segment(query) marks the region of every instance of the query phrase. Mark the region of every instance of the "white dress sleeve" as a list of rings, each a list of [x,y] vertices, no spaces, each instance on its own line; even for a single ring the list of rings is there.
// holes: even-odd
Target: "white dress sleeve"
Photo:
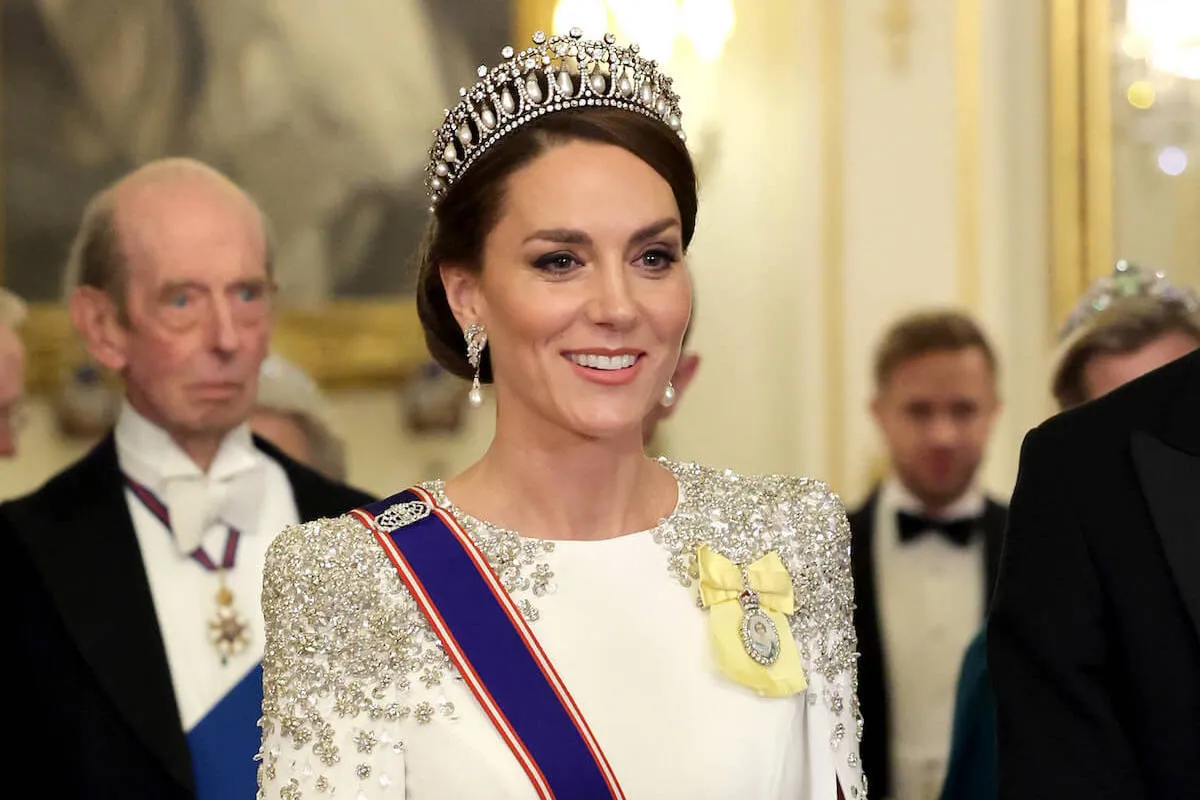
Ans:
[[[793,528],[797,549],[792,555],[792,568],[798,608],[791,621],[809,686],[806,693],[806,754],[811,771],[810,800],[836,800],[839,784],[846,800],[867,800],[867,786],[859,751],[863,725],[857,698],[857,641],[853,623],[854,593],[850,556],[850,530],[844,506],[836,494],[823,483],[801,478],[791,491],[780,492],[795,499],[784,503],[784,523]]]
[[[356,545],[365,543],[382,553],[354,518],[316,521],[287,529],[274,540],[266,557],[262,598],[266,635],[263,671],[262,743],[259,754],[258,800],[292,800],[328,796],[376,800],[402,800],[405,796],[405,743],[396,739],[401,706],[389,703],[392,687],[379,685],[379,664],[373,662],[374,638],[387,629],[388,609],[361,606],[376,601],[387,593],[358,591],[346,583],[348,574],[369,587],[378,574],[371,567],[372,553],[365,548],[358,557]]]

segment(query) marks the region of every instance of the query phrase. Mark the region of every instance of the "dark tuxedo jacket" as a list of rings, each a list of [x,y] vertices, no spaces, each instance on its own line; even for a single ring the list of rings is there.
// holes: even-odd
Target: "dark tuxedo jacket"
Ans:
[[[858,697],[864,724],[860,754],[873,796],[888,797],[891,791],[891,738],[903,732],[891,732],[889,688],[886,679],[886,645],[882,640],[879,610],[876,591],[875,521],[879,492],[877,488],[862,506],[848,516],[852,537],[851,555],[856,604],[854,615],[860,656],[858,664]],[[990,602],[996,579],[1006,522],[1007,508],[988,498],[977,534],[985,538],[984,558],[979,567],[984,577],[985,604]]]
[[[1023,445],[998,584],[987,632],[989,669],[997,699],[1000,797],[1005,800],[1078,797],[1090,800],[1200,797],[1200,350],[1077,409],[1056,416],[1029,433]]]
[[[6,559],[2,591],[8,615],[6,657],[12,677],[5,717],[10,727],[9,763],[36,783],[44,796],[80,798],[193,798],[193,775],[188,746],[176,704],[167,658],[125,493],[114,440],[111,434],[87,455],[28,496],[0,504],[0,539]],[[291,484],[301,521],[334,516],[371,501],[368,495],[334,482],[297,463],[256,436],[255,445],[282,466]]]

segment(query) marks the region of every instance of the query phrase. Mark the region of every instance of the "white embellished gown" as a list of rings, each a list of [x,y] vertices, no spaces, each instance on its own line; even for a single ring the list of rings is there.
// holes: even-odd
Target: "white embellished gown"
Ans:
[[[839,782],[847,800],[867,797],[858,752],[861,724],[857,709],[849,534],[843,505],[823,483],[806,479],[744,476],[664,460],[680,484],[677,508],[653,529],[601,541],[549,541],[526,538],[470,517],[449,503],[438,481],[424,487],[461,522],[509,590],[581,710],[630,800],[836,800]],[[348,515],[291,527],[278,536],[268,553],[262,598],[267,628],[259,797],[436,800],[531,800],[538,797],[529,779],[459,676],[380,545],[359,519]],[[797,609],[788,617],[809,687],[802,693],[782,698],[763,697],[718,672],[706,609],[699,607],[695,555],[701,543],[739,564],[775,550],[792,577]]]

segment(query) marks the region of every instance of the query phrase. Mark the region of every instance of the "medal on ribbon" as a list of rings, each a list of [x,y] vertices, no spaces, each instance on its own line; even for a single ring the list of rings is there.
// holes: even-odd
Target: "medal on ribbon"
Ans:
[[[226,572],[234,566],[240,536],[240,532],[229,525],[225,544],[220,563],[215,561],[199,546],[188,555],[208,572],[216,573],[219,583],[216,599],[216,610],[208,622],[209,639],[224,665],[228,663],[229,658],[244,651],[250,642],[250,625],[233,605],[234,597],[226,582]],[[165,504],[145,486],[126,476],[126,484],[136,497],[173,536],[169,512]]]
[[[740,566],[704,545],[696,553],[700,576],[700,597],[702,606],[709,609],[709,622],[719,670],[728,677],[767,697],[784,697],[804,691],[807,687],[796,644],[791,634],[786,615],[795,612],[795,599],[791,578],[778,554],[772,551],[752,563]]]
[[[220,586],[216,595],[217,607],[208,624],[209,628],[210,640],[218,652],[223,664],[226,664],[229,658],[244,651],[249,643],[249,625],[233,605],[234,595],[226,586],[223,567],[219,572]]]

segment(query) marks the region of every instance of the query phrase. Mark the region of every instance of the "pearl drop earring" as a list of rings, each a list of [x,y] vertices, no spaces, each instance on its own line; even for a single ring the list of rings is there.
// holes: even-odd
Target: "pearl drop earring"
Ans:
[[[474,369],[472,386],[468,395],[468,399],[471,405],[477,408],[483,404],[483,398],[480,383],[480,371],[483,351],[487,343],[487,335],[484,326],[477,322],[472,322],[465,332],[468,364]]]
[[[663,407],[671,407],[675,403],[676,397],[676,391],[671,380],[666,385],[660,402]]]

